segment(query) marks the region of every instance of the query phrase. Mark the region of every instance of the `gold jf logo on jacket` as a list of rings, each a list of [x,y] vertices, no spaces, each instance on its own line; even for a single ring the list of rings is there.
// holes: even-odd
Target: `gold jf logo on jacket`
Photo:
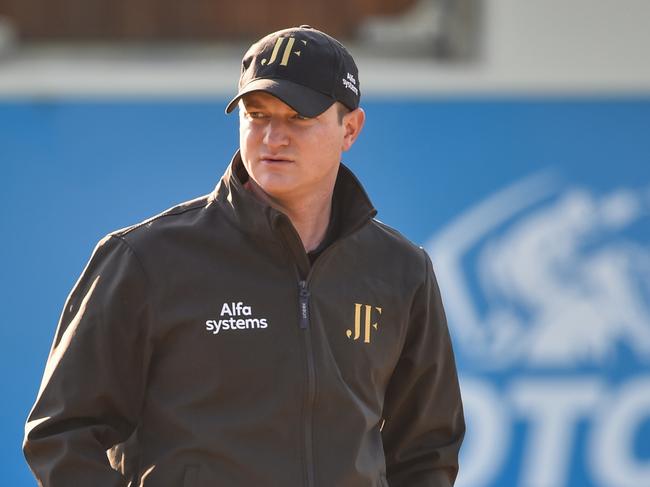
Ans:
[[[364,310],[364,343],[370,343],[371,339],[371,327],[378,331],[378,323],[371,323],[372,319],[371,315],[373,306],[355,303],[355,319],[354,332],[349,328],[346,332],[347,337],[357,341],[361,335],[362,310]],[[374,307],[378,314],[382,314],[382,308],[378,307]],[[353,333],[354,333],[354,337],[352,337]]]

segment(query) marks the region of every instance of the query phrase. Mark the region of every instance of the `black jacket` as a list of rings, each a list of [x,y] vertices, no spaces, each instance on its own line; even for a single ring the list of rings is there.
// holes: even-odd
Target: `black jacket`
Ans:
[[[136,226],[114,232],[101,241],[65,304],[38,397],[27,423],[24,452],[33,471],[43,486],[295,487],[439,487],[452,485],[458,468],[457,455],[465,430],[453,353],[437,285],[428,255],[389,227],[373,219],[376,212],[353,174],[342,165],[335,189],[340,235],[311,266],[297,233],[285,215],[258,202],[242,185],[248,176],[237,154],[214,193],[178,206]]]

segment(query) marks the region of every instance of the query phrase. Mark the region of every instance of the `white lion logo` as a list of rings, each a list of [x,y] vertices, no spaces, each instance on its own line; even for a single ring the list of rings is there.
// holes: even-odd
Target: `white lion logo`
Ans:
[[[614,357],[619,346],[623,345],[634,351],[639,360],[650,361],[650,250],[626,236],[624,232],[640,232],[643,221],[650,215],[650,193],[618,190],[599,199],[585,189],[570,189],[557,193],[553,179],[547,176],[536,176],[515,185],[493,196],[461,216],[433,239],[428,248],[440,279],[450,323],[462,349],[485,366],[503,367],[517,363],[537,367],[559,367],[602,364]],[[647,221],[643,237],[648,238]]]

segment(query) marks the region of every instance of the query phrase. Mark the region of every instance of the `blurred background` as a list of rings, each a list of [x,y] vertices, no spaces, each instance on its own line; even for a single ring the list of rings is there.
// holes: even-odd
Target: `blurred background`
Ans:
[[[224,103],[235,93],[240,59],[250,42],[273,30],[306,23],[337,36],[347,45],[359,65],[362,102],[368,117],[363,135],[344,159],[360,177],[384,220],[430,251],[438,275],[458,360],[468,424],[458,485],[462,487],[650,487],[650,3],[644,0],[353,0],[201,1],[141,0],[0,0],[0,254],[1,356],[3,400],[0,409],[2,484],[14,486],[35,485],[21,452],[24,421],[35,398],[61,307],[96,243],[105,233],[134,223],[180,202],[211,191],[238,146],[237,117],[223,115]]]

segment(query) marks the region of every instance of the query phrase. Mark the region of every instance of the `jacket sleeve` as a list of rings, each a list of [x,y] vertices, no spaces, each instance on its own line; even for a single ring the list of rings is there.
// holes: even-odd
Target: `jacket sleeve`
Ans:
[[[120,237],[108,236],[100,242],[65,304],[48,359],[36,402],[27,420],[23,449],[27,460],[40,485],[46,487],[92,486],[97,487],[121,487],[127,485],[124,477],[110,466],[106,451],[113,446],[126,440],[135,429],[143,399],[146,373],[151,352],[149,333],[151,318],[144,271],[130,247]]]
[[[449,333],[438,287],[429,258],[423,250],[426,266],[426,276],[414,299],[403,349],[386,391],[383,416],[385,421],[382,430],[389,487],[449,487],[453,485],[458,471],[458,454],[465,430],[465,425],[455,363]]]

